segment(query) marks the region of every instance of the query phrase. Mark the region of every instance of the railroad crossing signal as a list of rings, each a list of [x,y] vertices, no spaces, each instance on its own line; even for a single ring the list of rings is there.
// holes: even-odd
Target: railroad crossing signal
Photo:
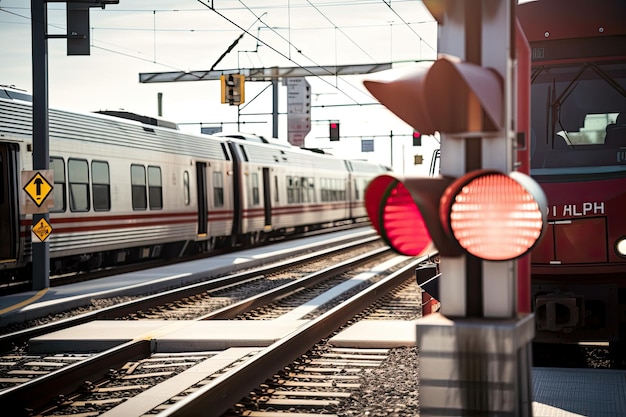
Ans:
[[[518,289],[525,277],[518,274],[517,258],[527,253],[539,241],[545,226],[545,196],[537,183],[525,174],[514,172],[514,137],[523,130],[515,116],[518,88],[529,88],[530,78],[516,85],[517,64],[526,61],[518,56],[516,35],[521,37],[515,17],[515,2],[496,0],[423,0],[424,4],[438,22],[438,58],[433,64],[423,64],[413,73],[388,82],[366,81],[365,86],[382,104],[422,134],[441,133],[441,177],[399,179],[387,174],[371,181],[365,194],[365,205],[373,225],[388,244],[404,254],[418,254],[433,242],[439,251],[441,315],[416,323],[416,341],[424,355],[420,384],[423,393],[420,414],[424,416],[447,415],[488,415],[505,414],[523,417],[532,416],[530,392],[530,347],[534,331],[534,317],[519,305]],[[508,369],[500,373],[487,373],[486,369]]]
[[[374,227],[389,246],[403,255],[418,256],[434,242],[441,255],[454,257],[467,253],[483,260],[500,261],[515,259],[528,253],[537,243],[545,228],[546,199],[540,187],[527,175],[517,172],[507,175],[495,170],[477,170],[455,180],[449,177],[429,178],[409,178],[402,181],[390,175],[379,176],[372,181],[365,194],[366,209]]]
[[[443,255],[458,256],[464,251],[483,260],[508,260],[517,258],[527,253],[539,239],[545,227],[545,213],[546,199],[539,185],[529,177],[520,173],[509,174],[495,170],[475,170],[453,182],[454,177],[410,179],[401,182],[388,176],[375,180],[366,193],[366,206],[376,228],[387,242],[398,251],[405,254],[416,255],[428,246],[424,242],[432,240]],[[443,132],[442,145],[447,135],[498,134],[502,129],[502,109],[503,95],[501,78],[495,71],[443,55],[430,66],[396,80],[384,82],[365,81],[365,85],[379,101],[421,133]]]
[[[245,103],[245,90],[244,85],[246,76],[239,74],[220,75],[221,87],[221,104],[238,105]]]

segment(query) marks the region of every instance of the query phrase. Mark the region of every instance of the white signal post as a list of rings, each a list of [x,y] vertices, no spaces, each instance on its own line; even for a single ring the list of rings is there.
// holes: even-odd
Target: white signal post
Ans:
[[[534,320],[531,314],[518,315],[518,311],[529,311],[517,305],[517,261],[485,261],[469,255],[441,258],[440,300],[442,315],[430,315],[417,325],[417,341],[421,354],[421,416],[448,415],[491,415],[532,416],[530,364],[530,347],[534,332]],[[514,169],[514,141],[516,133],[516,98],[515,1],[489,0],[466,1],[462,0],[433,1],[423,0],[438,22],[438,52],[497,72],[503,82],[500,91],[482,91],[481,104],[495,98],[500,109],[495,120],[487,120],[477,102],[458,103],[466,108],[467,132],[441,133],[441,174],[455,178],[478,169],[493,169],[509,175]]]

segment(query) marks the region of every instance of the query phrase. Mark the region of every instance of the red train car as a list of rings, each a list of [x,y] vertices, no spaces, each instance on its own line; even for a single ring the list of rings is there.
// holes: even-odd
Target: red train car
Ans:
[[[536,342],[615,341],[626,338],[626,2],[619,0],[542,0],[518,5],[517,15],[532,49],[531,94],[531,175],[540,183],[548,198],[548,230],[540,245],[532,252],[531,261],[533,306],[537,323]]]

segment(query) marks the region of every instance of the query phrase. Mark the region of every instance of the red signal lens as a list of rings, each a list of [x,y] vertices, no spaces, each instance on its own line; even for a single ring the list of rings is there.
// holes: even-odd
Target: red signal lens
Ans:
[[[481,171],[471,173],[458,179],[448,188],[442,197],[440,208],[441,223],[447,224],[448,230],[465,250],[474,256],[487,260],[507,260],[516,258],[528,252],[540,238],[545,224],[545,196],[538,185],[531,178],[519,173],[514,173],[509,176],[495,171]]]
[[[399,182],[391,189],[387,198],[384,208],[381,212],[381,218],[382,232],[383,236],[395,250],[405,255],[414,256],[419,254],[430,244],[432,240],[421,213],[412,198],[408,190],[403,184]]]
[[[403,183],[390,176],[379,176],[371,182],[366,192],[366,207],[372,223],[386,243],[399,253],[410,256],[418,255],[431,244],[432,240],[427,228],[423,217],[408,190]]]

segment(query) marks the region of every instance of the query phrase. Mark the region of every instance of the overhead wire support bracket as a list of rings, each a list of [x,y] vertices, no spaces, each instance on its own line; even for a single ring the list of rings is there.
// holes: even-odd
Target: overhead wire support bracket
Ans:
[[[392,63],[380,63],[376,64],[360,64],[354,65],[291,67],[238,69],[216,70],[190,71],[159,72],[151,73],[139,73],[139,83],[149,83],[191,81],[219,80],[221,75],[228,74],[235,74],[239,73],[245,75],[247,80],[254,81],[270,81],[277,78],[294,77],[319,76],[329,76],[348,75],[372,73],[380,71],[387,70],[392,68]]]

